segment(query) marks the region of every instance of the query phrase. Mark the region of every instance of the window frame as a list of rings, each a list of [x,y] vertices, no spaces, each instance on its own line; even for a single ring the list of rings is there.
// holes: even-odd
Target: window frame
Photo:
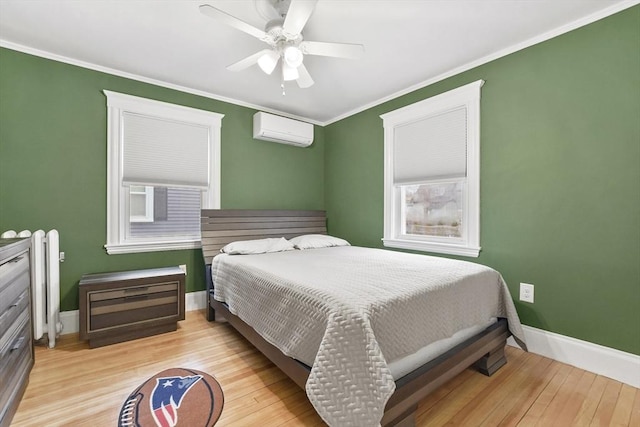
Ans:
[[[204,126],[208,127],[210,163],[209,174],[209,188],[201,193],[201,209],[220,209],[220,176],[221,162],[220,155],[222,114],[197,109],[105,90],[107,101],[107,212],[107,228],[105,248],[108,254],[134,253],[189,249],[196,249],[201,247],[200,239],[174,238],[148,239],[131,239],[126,237],[129,204],[127,188],[122,184],[123,160],[123,113],[141,114],[145,116],[172,120]]]
[[[471,257],[478,257],[481,249],[480,240],[480,89],[484,83],[483,79],[381,115],[384,129],[384,224],[383,245],[388,247]],[[465,193],[463,199],[464,210],[463,215],[464,232],[462,242],[455,238],[448,241],[440,237],[408,235],[402,233],[403,227],[402,205],[400,185],[394,183],[394,158],[395,128],[453,110],[464,106],[467,112],[466,121],[467,152],[466,165]],[[424,183],[441,181],[438,179],[424,181]]]

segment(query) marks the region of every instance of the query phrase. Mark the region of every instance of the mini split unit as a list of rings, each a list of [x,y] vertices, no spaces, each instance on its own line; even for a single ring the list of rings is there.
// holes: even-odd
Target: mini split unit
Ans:
[[[312,144],[314,136],[314,127],[312,124],[262,112],[256,112],[253,117],[253,138],[257,139],[303,147],[307,147]]]

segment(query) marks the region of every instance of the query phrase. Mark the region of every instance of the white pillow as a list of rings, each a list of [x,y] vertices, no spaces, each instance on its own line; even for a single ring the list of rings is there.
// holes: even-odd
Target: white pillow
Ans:
[[[282,237],[280,238],[269,238],[253,240],[237,241],[232,242],[223,247],[219,252],[235,255],[257,254],[286,251],[295,249],[292,243]]]
[[[344,246],[350,246],[349,242],[343,239],[327,235],[315,234],[309,234],[300,236],[290,239],[290,242],[294,244],[295,248],[300,249],[309,249],[329,247]]]

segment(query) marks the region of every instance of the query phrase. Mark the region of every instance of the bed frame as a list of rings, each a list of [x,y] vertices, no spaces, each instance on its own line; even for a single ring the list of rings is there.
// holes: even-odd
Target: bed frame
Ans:
[[[226,305],[213,299],[210,269],[211,261],[223,246],[233,241],[275,237],[291,238],[303,234],[326,234],[326,216],[324,211],[296,210],[202,210],[201,223],[203,255],[207,269],[208,320],[226,320],[239,332],[298,385],[304,389],[310,370],[308,366],[285,355],[265,340],[252,328],[230,312]],[[491,375],[506,363],[505,350],[506,341],[510,334],[505,319],[500,319],[496,323],[445,353],[396,381],[396,390],[387,403],[382,421],[383,426],[409,427],[415,425],[415,412],[420,401],[439,387],[472,365],[485,375]]]

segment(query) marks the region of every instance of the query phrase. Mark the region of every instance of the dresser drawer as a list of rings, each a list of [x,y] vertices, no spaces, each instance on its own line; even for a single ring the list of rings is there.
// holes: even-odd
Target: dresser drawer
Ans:
[[[29,267],[30,263],[28,253],[24,253],[8,262],[3,263],[0,267],[0,313],[4,313],[15,300],[21,295],[24,290],[29,288],[30,284],[30,278]]]
[[[29,318],[30,315],[28,310],[24,310],[18,317],[18,318],[5,333],[0,336],[0,371],[2,371],[7,365],[9,359],[15,351],[15,346],[18,341],[22,342],[21,338],[26,336],[27,344],[30,344],[30,332],[27,327],[30,323]],[[25,328],[27,336],[25,335]]]
[[[30,294],[29,289],[24,289],[20,295],[12,300],[4,311],[0,312],[0,331],[7,331],[9,328],[22,312],[27,311],[29,307],[29,302]]]
[[[26,309],[19,317],[18,321],[5,335],[2,339],[3,343],[0,349],[0,396],[0,407],[6,403],[5,396],[8,400],[9,395],[7,393],[12,390],[11,384],[17,378],[21,378],[24,372],[18,369],[21,363],[24,359],[31,360],[31,340],[29,314]]]
[[[7,411],[11,402],[17,401],[24,391],[33,362],[31,355],[31,351],[30,344],[25,344],[20,349],[15,351],[15,361],[12,371],[4,372],[1,375],[3,379],[2,381],[3,385],[0,389],[0,409]],[[0,425],[4,422],[6,412],[0,414]],[[5,385],[6,378],[6,387]]]

